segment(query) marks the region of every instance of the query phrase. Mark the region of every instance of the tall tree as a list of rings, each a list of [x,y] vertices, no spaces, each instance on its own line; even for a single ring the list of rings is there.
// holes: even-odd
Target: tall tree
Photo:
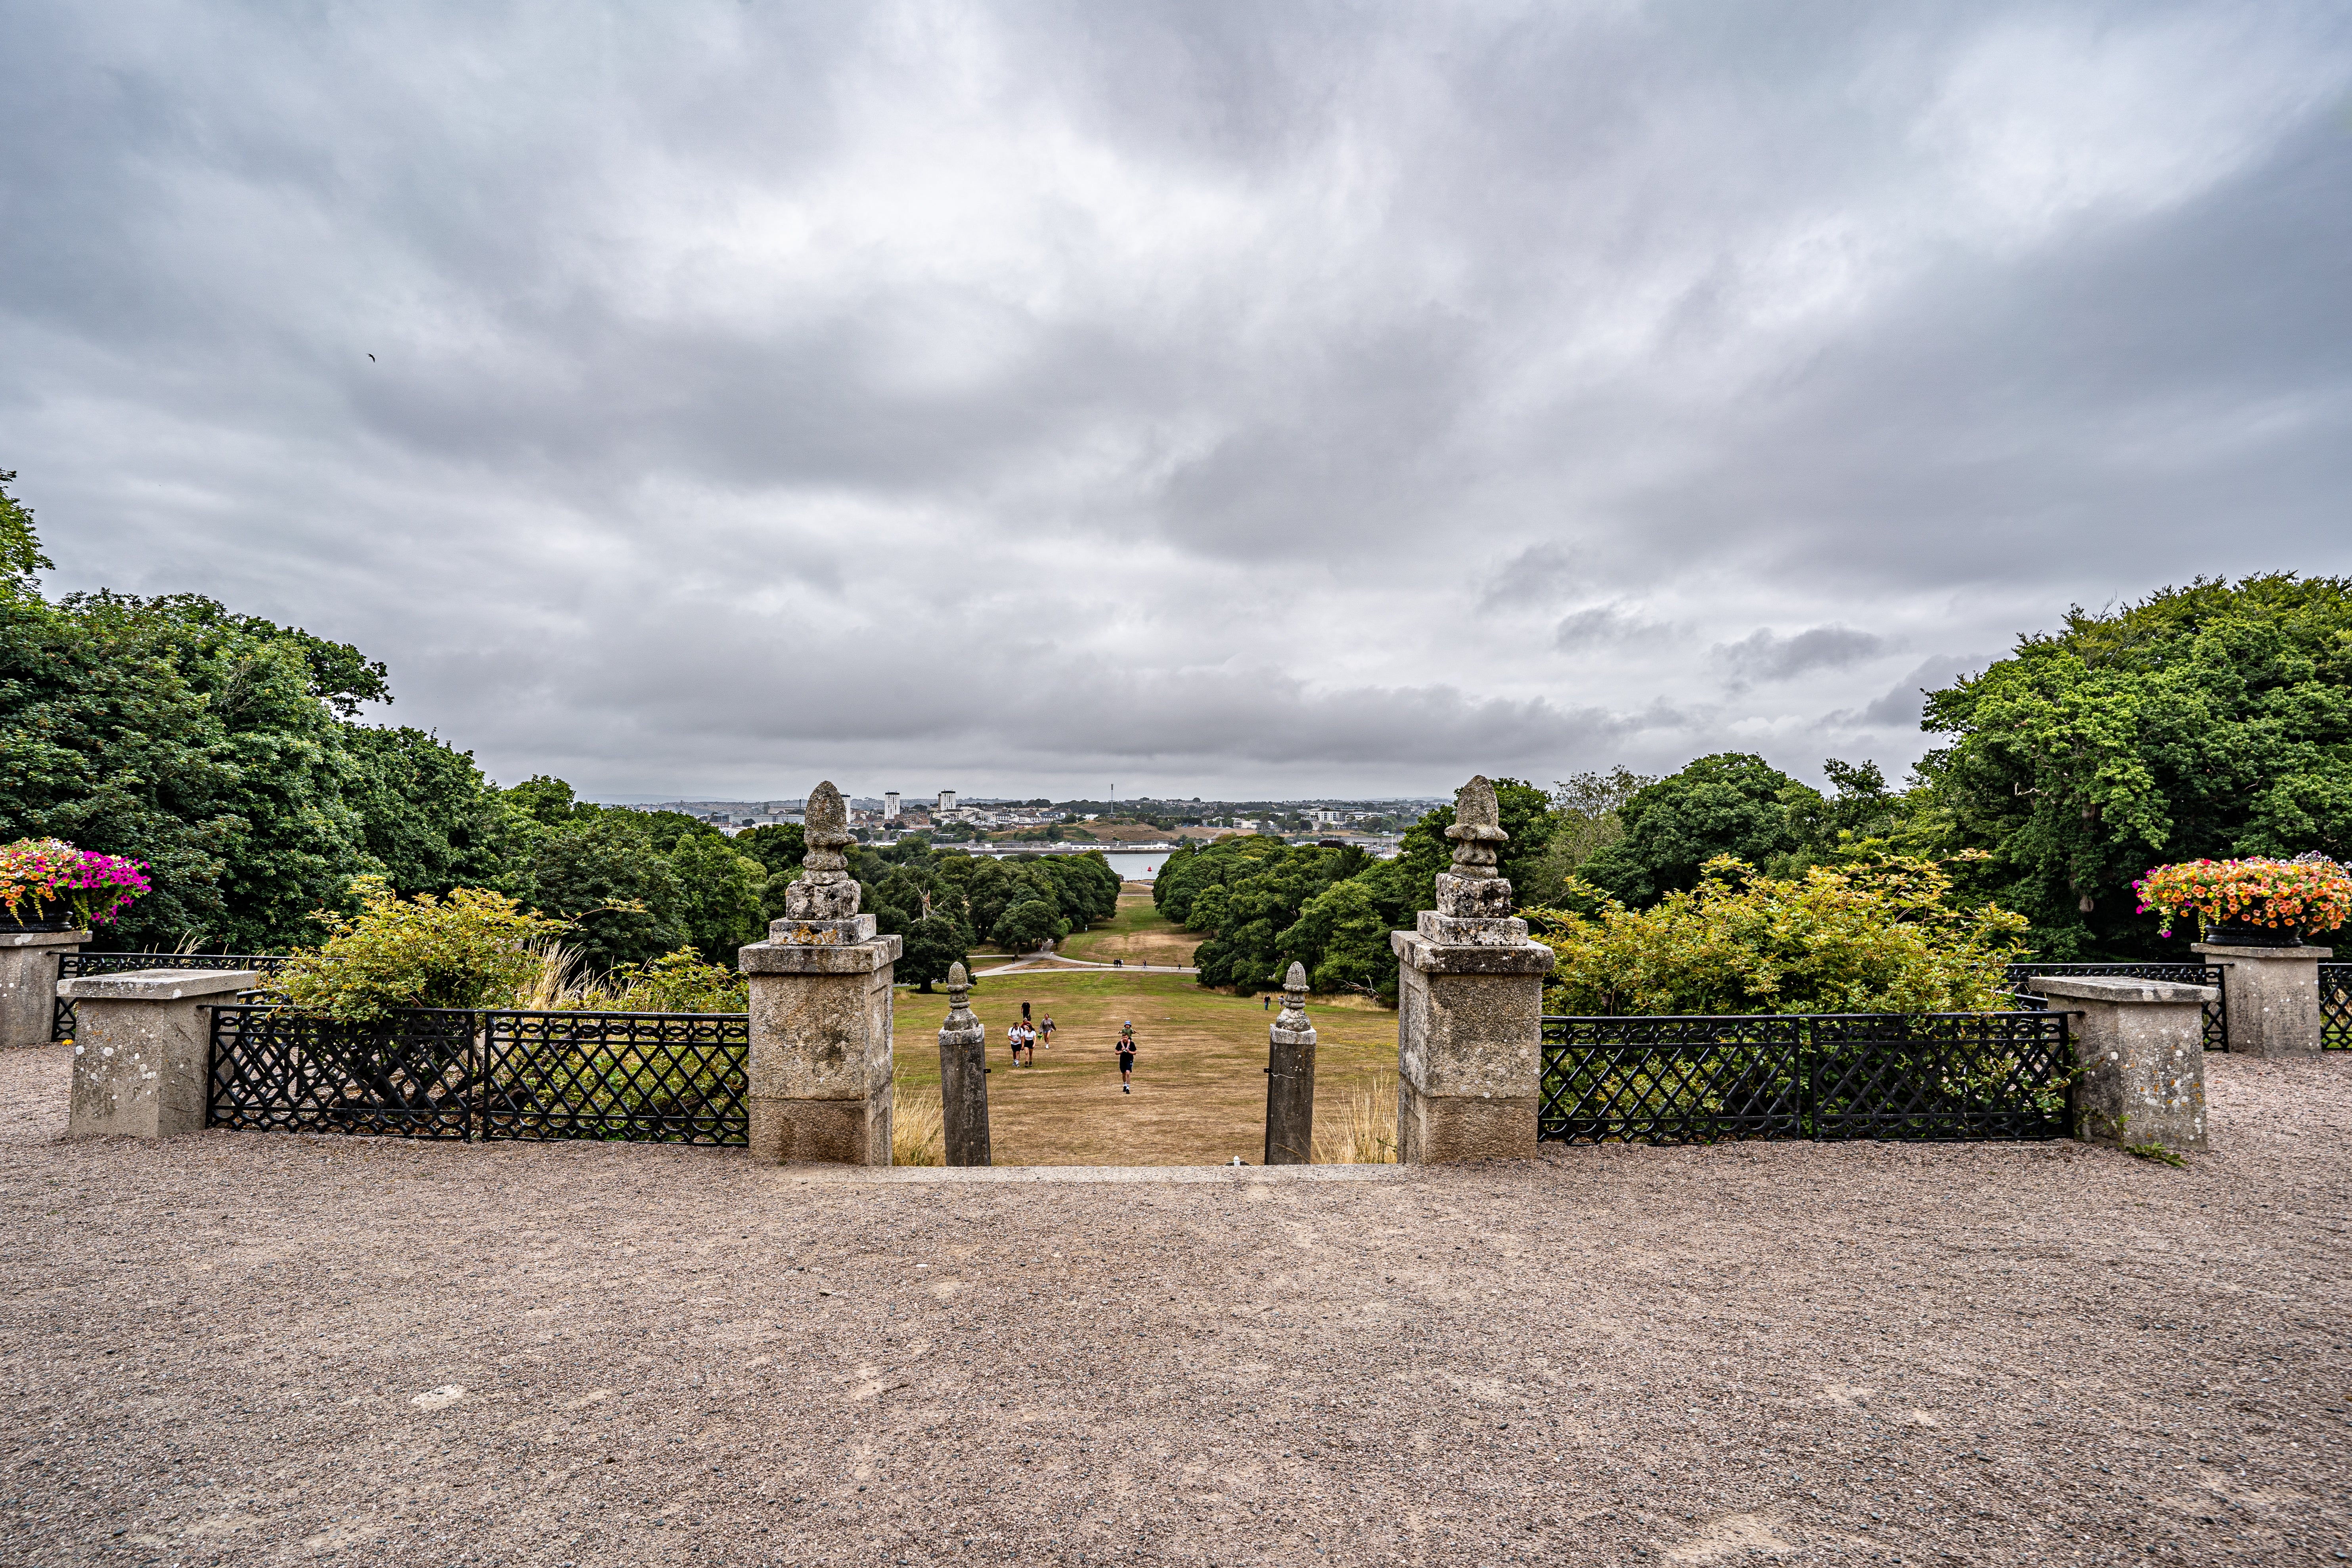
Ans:
[[[1821,795],[1752,754],[1725,752],[1698,758],[1677,773],[1635,791],[1617,809],[1623,835],[1593,855],[1581,868],[1581,876],[1630,906],[1645,907],[1668,891],[1693,889],[1706,860],[1726,854],[1759,868],[1786,869],[1791,857],[1814,842],[1824,809]]]
[[[2131,957],[2179,952],[2158,939],[2156,917],[2138,914],[2130,884],[2155,864],[2316,850],[2340,859],[2352,855],[2352,579],[2272,574],[2230,582],[2202,579],[2110,612],[2069,611],[2063,631],[2021,637],[2012,655],[1928,698],[1923,728],[1954,738],[1920,764],[1927,811],[1949,844],[1985,847],[1994,858],[1979,887],[2032,919],[2033,942],[2045,958]]]

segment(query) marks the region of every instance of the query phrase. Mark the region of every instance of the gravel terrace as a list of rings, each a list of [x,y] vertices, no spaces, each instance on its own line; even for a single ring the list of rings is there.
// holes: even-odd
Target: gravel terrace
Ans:
[[[0,1192],[10,1236],[0,1286],[0,1561],[13,1563],[2341,1563],[2352,1552],[2352,1315],[2347,1310],[2352,1183],[2352,1055],[2290,1065],[2210,1058],[2214,1153],[2181,1171],[2077,1145],[1584,1150],[1517,1164],[1320,1182],[1202,1170],[1181,1181],[851,1179],[751,1166],[740,1152],[625,1146],[469,1146],[214,1132],[168,1142],[62,1142],[68,1060],[53,1047],[0,1056]]]

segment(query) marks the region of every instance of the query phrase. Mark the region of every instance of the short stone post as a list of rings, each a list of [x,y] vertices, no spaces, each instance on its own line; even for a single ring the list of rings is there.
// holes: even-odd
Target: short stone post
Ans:
[[[969,978],[963,963],[951,963],[947,981],[950,1009],[939,1033],[945,1164],[952,1167],[987,1166],[992,1163],[987,1086],[986,1030],[968,1007]]]
[[[58,994],[58,959],[60,953],[89,942],[91,931],[15,932],[0,935],[0,1047],[48,1044]]]
[[[2072,1007],[2082,1014],[2073,1029],[2077,1075],[2071,1093],[2074,1135],[2084,1142],[2126,1147],[2156,1144],[2171,1151],[2204,1152],[2208,1147],[2203,1064],[2203,1008],[2216,994],[2212,987],[2105,976],[2040,976],[2026,984],[2055,1007]]]
[[[1317,1035],[1303,1008],[1307,978],[1302,963],[1293,961],[1286,976],[1283,1009],[1268,1030],[1270,1038],[1264,1164],[1311,1164]]]
[[[2259,947],[2200,942],[2191,947],[2210,963],[2227,966],[2222,993],[2230,1053],[2265,1058],[2318,1054],[2323,1047],[2317,966],[2333,956],[2333,949],[2312,946]]]
[[[877,936],[876,917],[859,914],[860,889],[847,872],[843,848],[852,841],[841,794],[827,781],[810,795],[805,814],[807,852],[801,877],[786,889],[786,915],[772,923],[768,941],[740,948],[738,963],[750,981],[749,1089],[751,1154],[761,1163],[814,1162],[886,1166],[891,1163],[893,967],[903,948],[899,936]]]
[[[113,1135],[158,1138],[201,1131],[205,1123],[210,1075],[208,1005],[233,1003],[236,994],[257,984],[258,972],[157,969],[51,981],[51,996],[72,1000],[77,1011],[68,1132],[70,1137]]]
[[[1555,962],[1550,949],[1528,938],[1526,921],[1510,916],[1512,887],[1496,869],[1498,847],[1507,842],[1490,781],[1477,775],[1457,792],[1452,870],[1436,878],[1438,910],[1420,912],[1415,931],[1391,933],[1400,962],[1399,1159],[1405,1163],[1536,1157],[1541,1055],[1541,988]]]

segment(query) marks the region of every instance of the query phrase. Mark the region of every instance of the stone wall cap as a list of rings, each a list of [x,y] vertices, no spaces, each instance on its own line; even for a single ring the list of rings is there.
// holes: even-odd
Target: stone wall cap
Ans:
[[[739,969],[746,974],[834,974],[872,973],[897,962],[903,952],[903,939],[897,935],[886,935],[865,942],[804,945],[769,942],[746,945],[739,951]]]
[[[2245,960],[2263,961],[2292,960],[2320,962],[2330,960],[2334,955],[2333,948],[2305,945],[2293,947],[2247,946],[2203,942],[2191,943],[2191,951],[2203,954],[2215,955],[2233,961]]]
[[[1533,941],[1514,944],[1454,945],[1433,942],[1413,931],[1391,931],[1391,942],[1402,964],[1423,973],[1473,974],[1549,974],[1557,960],[1553,949]]]
[[[2220,998],[2220,988],[2123,976],[2038,976],[2028,981],[2025,988],[2033,994],[2062,999],[2132,1004],[2209,1004]]]
[[[17,948],[33,948],[51,946],[82,946],[92,941],[92,932],[85,929],[78,931],[22,931],[0,933],[0,947]]]
[[[150,969],[60,980],[56,984],[57,995],[66,1000],[120,1000],[165,1002],[222,994],[255,988],[261,975],[253,970],[203,970]]]

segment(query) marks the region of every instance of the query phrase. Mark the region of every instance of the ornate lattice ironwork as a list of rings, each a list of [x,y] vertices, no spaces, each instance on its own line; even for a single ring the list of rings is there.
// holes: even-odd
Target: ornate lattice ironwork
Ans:
[[[2323,1049],[2352,1049],[2352,963],[2321,963],[2317,966]]]
[[[2065,1014],[2021,1011],[1988,1014],[1605,1017],[1547,1016],[1543,1021],[1543,1073],[1538,1136],[1550,1142],[1684,1143],[1744,1139],[2028,1140],[2065,1136],[2071,1067]]]
[[[208,1125],[265,1131],[328,1131],[469,1139],[587,1139],[739,1145],[748,1142],[749,1015],[404,1010],[381,1025],[348,1025],[277,1006],[241,1004],[213,1008]]]
[[[2226,988],[2226,966],[2192,963],[2019,963],[2006,967],[2007,981],[2014,986],[2037,976],[2111,976]],[[2229,1050],[2225,996],[2218,996],[2202,1008],[2203,1040],[2206,1050]],[[2039,1006],[2041,1002],[2027,993],[2019,999],[2029,1006]]]
[[[1547,1016],[1543,1021],[1544,1067],[1538,1117],[1539,1138],[1560,1142],[1705,1142],[1740,1138],[1802,1137],[1803,1020],[1789,1016],[1694,1016],[1613,1017]]]
[[[1906,1141],[2032,1140],[2066,1136],[2068,1090],[2073,1076],[2066,1014],[2021,1011],[2008,1013],[1830,1016],[1809,1018],[1807,1121],[1812,1136],[1822,1140],[1885,1139]]]
[[[249,969],[270,974],[291,961],[285,955],[247,955],[82,951],[58,954],[58,979],[152,969]],[[73,1004],[61,996],[54,1002],[51,1041],[70,1039],[78,1022]]]
[[[482,1136],[496,1139],[586,1139],[740,1145],[748,1142],[749,1015],[638,1014],[501,1011],[486,1014]]]
[[[386,1134],[464,1140],[474,1135],[478,1099],[479,1013],[460,1010],[408,1009],[380,1024],[350,1024],[273,1006],[241,1005],[212,1008],[210,1092],[206,1124],[225,1128],[288,1131]]]

